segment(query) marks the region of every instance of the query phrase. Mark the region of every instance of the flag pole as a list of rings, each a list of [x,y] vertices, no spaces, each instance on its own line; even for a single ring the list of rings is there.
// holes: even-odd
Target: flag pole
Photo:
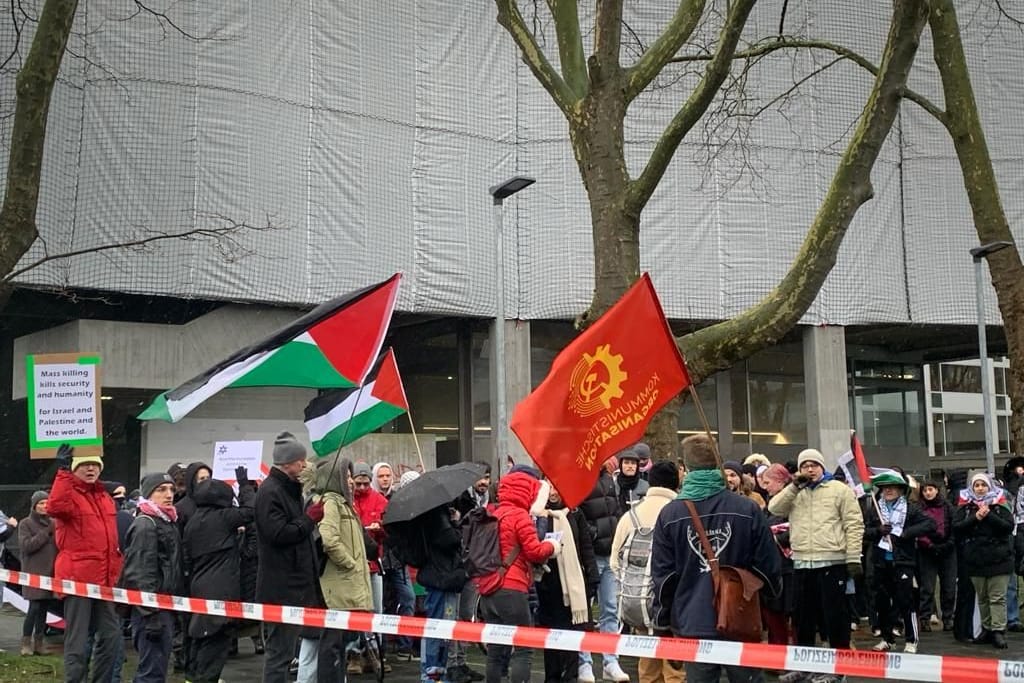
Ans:
[[[350,428],[355,415],[358,409],[359,401],[365,385],[361,385],[358,390],[351,415],[349,419],[346,423],[345,430],[340,441],[339,446],[335,453],[329,474],[327,480],[330,481],[333,476],[334,471],[338,462],[338,456],[344,446]]]
[[[422,453],[417,434],[411,414],[411,410],[407,410],[406,413],[408,418],[412,436],[421,468],[421,473],[426,471]]]
[[[712,435],[710,425],[702,405],[702,403],[697,393],[693,383],[688,384],[689,393],[694,403],[700,420],[705,430],[705,432],[712,446],[716,461],[724,482],[726,481],[726,476],[724,468],[724,464],[719,451],[717,441]]]

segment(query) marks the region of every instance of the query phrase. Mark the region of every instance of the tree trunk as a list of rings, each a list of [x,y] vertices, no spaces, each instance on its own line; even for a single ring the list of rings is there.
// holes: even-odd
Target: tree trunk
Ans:
[[[37,238],[36,216],[50,100],[78,5],[77,0],[47,0],[40,14],[33,42],[16,82],[16,101],[8,162],[6,190],[0,214],[0,274],[9,273]],[[0,284],[0,305],[7,299],[8,288]]]
[[[946,111],[942,121],[951,136],[958,158],[977,233],[981,244],[997,241],[1014,241],[1001,201],[993,166],[980,119],[962,44],[959,25],[952,0],[934,0],[929,22],[934,44],[934,58],[942,80]],[[1010,364],[1008,387],[1012,410],[1011,427],[1012,453],[1024,444],[1024,265],[1016,248],[1006,248],[986,258],[1003,320]]]

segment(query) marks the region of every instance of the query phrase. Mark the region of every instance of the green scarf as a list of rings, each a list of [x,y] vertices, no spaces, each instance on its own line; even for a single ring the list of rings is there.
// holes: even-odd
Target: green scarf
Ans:
[[[677,500],[691,500],[698,501],[703,500],[725,489],[725,484],[721,470],[717,469],[703,469],[689,472],[684,481],[680,492],[677,496]]]

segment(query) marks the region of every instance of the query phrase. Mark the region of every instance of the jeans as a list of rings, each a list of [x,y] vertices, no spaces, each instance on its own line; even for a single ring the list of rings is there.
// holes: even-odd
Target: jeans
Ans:
[[[531,619],[528,594],[503,588],[489,595],[480,597],[480,610],[481,618],[485,623],[521,626],[531,626]],[[493,643],[489,643],[487,648],[486,683],[501,683],[504,664],[508,661],[508,673],[509,683],[529,683],[531,652],[530,648]]]
[[[407,571],[404,567],[400,569],[393,569],[384,574],[384,579],[393,590],[397,604],[395,611],[398,616],[413,616],[416,597]],[[397,643],[400,650],[411,650],[414,640],[408,636],[397,636]]]
[[[475,621],[476,614],[480,597],[475,584],[471,580],[465,584],[460,594],[458,616],[460,621]],[[471,644],[459,641],[452,641],[450,658],[452,666],[466,666],[466,653]]]
[[[617,609],[617,598],[618,590],[617,579],[610,567],[610,557],[596,556],[596,562],[600,578],[598,593],[599,614],[597,622],[597,631],[604,633],[619,633],[620,625]],[[619,662],[616,654],[603,654],[603,661],[605,666]],[[581,652],[579,656],[581,665],[585,664],[592,665],[592,655],[587,652]]]
[[[159,611],[144,617],[137,609],[133,609],[131,620],[133,644],[139,656],[137,669],[132,683],[162,683],[166,681],[173,639],[175,614],[167,611]],[[153,620],[159,621],[161,626],[160,638],[156,640],[149,639],[145,626]]]
[[[686,662],[684,666],[686,683],[719,683],[723,671],[730,683],[764,683],[765,679],[763,670],[744,667],[690,662]]]
[[[119,667],[118,651],[123,649],[121,622],[112,603],[76,596],[66,596],[64,600],[64,614],[65,624],[64,649],[65,681],[69,683],[80,683],[85,681],[89,666],[86,649],[91,634],[95,634],[96,643],[93,652],[91,682],[104,683],[111,680],[115,669]]]
[[[319,639],[301,637],[300,642],[296,683],[316,683],[318,675],[318,658],[321,643]],[[344,677],[338,680],[344,681]]]
[[[448,653],[448,641],[437,639],[422,638],[421,643],[421,681],[432,681],[431,674],[442,677],[447,667]],[[427,588],[424,603],[426,618],[454,620],[457,618],[459,593],[445,592]]]
[[[302,626],[289,624],[273,623],[267,625],[267,632],[265,644],[265,654],[262,683],[286,683],[290,680],[289,667],[291,662],[294,657]]]
[[[1020,624],[1020,610],[1018,586],[1017,575],[1011,574],[1009,579],[1007,591],[1007,620],[1008,624]]]
[[[796,569],[794,573],[796,644],[803,646],[815,646],[819,626],[829,642],[830,647],[837,649],[848,649],[850,645],[850,620],[846,589],[848,574],[845,564],[836,564],[820,568],[808,569]],[[875,565],[876,572],[880,569]]]

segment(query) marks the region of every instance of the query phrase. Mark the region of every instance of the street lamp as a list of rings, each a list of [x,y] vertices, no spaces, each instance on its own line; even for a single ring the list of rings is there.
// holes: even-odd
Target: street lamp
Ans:
[[[503,204],[504,200],[536,182],[534,178],[523,176],[515,176],[488,189],[493,198],[494,216],[496,230],[495,249],[495,329],[494,333],[495,379],[496,406],[492,431],[495,471],[500,476],[502,459],[507,453],[507,425],[505,383],[506,370],[505,363],[504,320],[505,320],[504,289],[503,226]]]
[[[1014,242],[1006,241],[997,241],[974,247],[969,250],[974,262],[976,293],[976,306],[978,326],[979,353],[985,437],[986,463],[987,471],[994,475],[995,471],[993,434],[994,430],[991,397],[991,392],[985,319],[983,290],[984,284],[982,264],[982,260],[992,254],[1003,249],[1014,246]]]

